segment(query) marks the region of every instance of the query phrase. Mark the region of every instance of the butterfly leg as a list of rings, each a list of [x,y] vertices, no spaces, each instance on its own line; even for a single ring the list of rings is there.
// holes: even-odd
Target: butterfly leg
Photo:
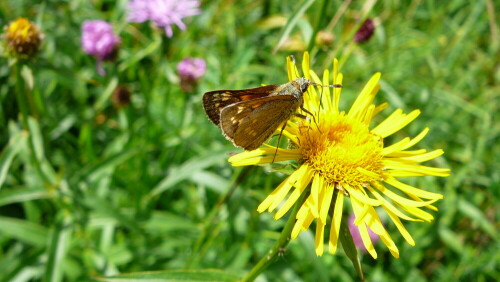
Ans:
[[[317,127],[321,134],[321,131],[314,115],[310,112],[301,106],[300,109],[308,114],[313,118],[313,122],[315,123]],[[312,120],[309,117],[301,114],[296,113],[295,116],[305,119],[309,121]]]
[[[278,137],[278,140],[276,145],[276,149],[271,163],[274,163],[276,155],[277,155],[277,153],[280,142],[281,137],[284,130],[286,126],[286,122],[285,121],[280,131],[280,133]]]

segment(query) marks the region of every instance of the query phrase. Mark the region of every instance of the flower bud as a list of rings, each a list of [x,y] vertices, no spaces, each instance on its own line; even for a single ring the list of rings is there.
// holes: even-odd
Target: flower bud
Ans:
[[[355,42],[358,43],[363,43],[367,41],[372,37],[374,33],[375,27],[373,20],[369,18],[368,17],[356,33],[354,37]]]
[[[15,56],[26,58],[32,57],[36,54],[40,47],[43,36],[35,25],[31,23],[28,19],[22,17],[10,23],[10,25],[5,28],[6,32],[5,36],[6,40],[7,49],[9,53]]]
[[[197,84],[198,79],[204,75],[206,71],[206,65],[205,61],[201,58],[186,58],[177,65],[178,70],[181,82],[181,87],[183,91],[188,92],[193,91]]]
[[[128,88],[124,86],[117,86],[113,92],[111,99],[112,104],[117,108],[121,108],[125,107],[129,105],[131,100],[131,94]]]

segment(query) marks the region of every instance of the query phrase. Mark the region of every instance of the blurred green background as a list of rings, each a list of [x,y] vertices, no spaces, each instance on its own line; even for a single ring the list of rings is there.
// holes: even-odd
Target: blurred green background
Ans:
[[[499,2],[491,0],[473,1],[326,1],[201,1],[202,14],[184,19],[188,29],[182,31],[175,27],[172,39],[149,23],[131,24],[126,22],[126,1],[42,1],[8,0],[0,2],[0,25],[4,26],[23,15],[38,25],[44,34],[44,41],[37,59],[30,64],[34,87],[26,92],[32,100],[28,130],[24,130],[16,97],[16,76],[6,57],[0,58],[0,281],[77,281],[129,272],[184,269],[219,269],[243,277],[275,242],[286,219],[275,221],[269,213],[257,214],[256,207],[285,177],[266,166],[248,169],[234,168],[227,163],[228,153],[239,152],[206,117],[201,104],[203,92],[219,89],[239,89],[287,82],[285,58],[293,53],[300,64],[303,50],[310,50],[313,68],[318,72],[331,67],[332,58],[339,58],[345,78],[341,105],[345,110],[374,72],[382,72],[382,88],[376,102],[388,101],[391,105],[382,115],[400,107],[406,112],[421,108],[421,116],[396,136],[413,136],[428,126],[432,131],[417,147],[429,149],[443,148],[446,154],[426,165],[452,168],[452,176],[443,179],[432,177],[405,180],[408,184],[444,194],[432,223],[405,223],[416,242],[416,247],[408,246],[393,224],[386,224],[401,253],[400,259],[394,259],[380,241],[376,246],[378,260],[364,254],[361,259],[367,281],[500,281],[499,210],[500,162],[499,141],[500,63]],[[308,230],[291,243],[283,254],[259,277],[258,281],[358,281],[352,265],[343,252],[315,257],[313,232]],[[106,76],[97,74],[94,58],[82,52],[80,42],[82,21],[99,18],[111,22],[122,41],[117,61],[104,64]],[[192,92],[181,91],[176,65],[186,57],[200,57],[207,61],[207,72]],[[376,25],[374,37],[359,45],[351,39],[365,17],[373,19]],[[132,94],[130,106],[115,108],[110,99],[118,84],[127,87]],[[333,35],[329,40],[318,40],[317,33]]]

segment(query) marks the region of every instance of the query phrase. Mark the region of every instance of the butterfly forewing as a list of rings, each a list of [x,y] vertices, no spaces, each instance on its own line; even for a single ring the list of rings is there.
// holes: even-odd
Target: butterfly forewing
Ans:
[[[243,148],[246,150],[253,150],[259,147],[281,124],[289,119],[296,111],[303,101],[291,95],[279,95],[267,97],[263,99],[258,99],[240,102],[226,107],[222,110],[221,115],[220,127],[227,138],[232,141],[235,145]]]
[[[255,88],[239,90],[221,90],[206,92],[203,97],[203,105],[206,113],[210,120],[215,124],[219,126],[220,122],[220,116],[222,109],[228,106],[239,102],[251,100],[268,96],[280,85],[268,85],[264,86]]]

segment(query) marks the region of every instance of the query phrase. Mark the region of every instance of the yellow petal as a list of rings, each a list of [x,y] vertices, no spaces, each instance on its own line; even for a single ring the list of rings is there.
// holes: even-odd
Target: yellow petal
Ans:
[[[387,213],[396,226],[397,228],[408,243],[412,246],[416,245],[415,244],[415,242],[411,235],[407,230],[399,219],[399,217],[394,214],[389,210],[386,210]]]
[[[324,187],[323,192],[324,190],[323,197],[320,209],[320,217],[321,221],[326,223],[328,215],[328,212],[331,206],[331,203],[334,191],[334,186],[330,185],[326,183],[323,183]]]
[[[354,119],[359,120],[360,116],[368,106],[372,103],[373,99],[373,90],[376,89],[379,79],[380,81],[381,73],[374,74],[358,96],[348,112],[348,117]]]
[[[377,258],[377,254],[374,248],[369,235],[368,231],[364,222],[358,222],[357,226],[361,236],[362,241],[366,249],[371,256],[375,259]],[[360,214],[363,213],[362,203],[359,202],[355,199],[351,197],[351,205],[353,209],[356,219],[364,217]]]
[[[374,194],[374,196],[382,202],[382,205],[385,210],[389,210],[399,217],[409,221],[423,221],[421,220],[410,217],[403,213],[392,204],[388,201],[383,198],[383,196],[372,188],[370,187],[367,188]]]
[[[353,188],[347,185],[344,185],[344,187],[350,195],[352,197],[356,198],[356,199],[364,204],[372,206],[378,206],[381,204],[379,200],[369,198],[367,195],[363,195],[357,188]]]
[[[419,109],[411,112],[407,115],[402,113],[402,109],[397,109],[387,118],[371,131],[383,137],[384,138],[391,135],[396,132],[400,130],[407,125],[417,118],[420,113]]]
[[[443,195],[436,193],[431,192],[416,188],[409,185],[403,183],[392,177],[388,177],[383,181],[402,191],[409,195],[414,195],[421,198],[430,199],[443,199]]]
[[[423,207],[431,204],[438,200],[439,199],[433,199],[428,201],[420,202],[411,200],[400,196],[396,194],[383,185],[377,183],[373,183],[373,186],[393,201],[401,205],[416,207]]]
[[[309,170],[307,165],[303,165],[293,173],[286,179],[287,185],[284,185],[281,189],[273,191],[270,196],[273,195],[273,203],[268,207],[269,211],[273,211],[284,199],[288,193],[291,187],[294,186],[301,192],[305,188],[305,184],[304,179],[310,179],[310,174],[313,170]],[[278,188],[280,188],[281,184],[280,185]]]
[[[323,222],[319,221],[318,221],[316,226],[315,241],[315,251],[317,256],[322,256],[322,255],[324,251],[324,228],[325,226]]]

